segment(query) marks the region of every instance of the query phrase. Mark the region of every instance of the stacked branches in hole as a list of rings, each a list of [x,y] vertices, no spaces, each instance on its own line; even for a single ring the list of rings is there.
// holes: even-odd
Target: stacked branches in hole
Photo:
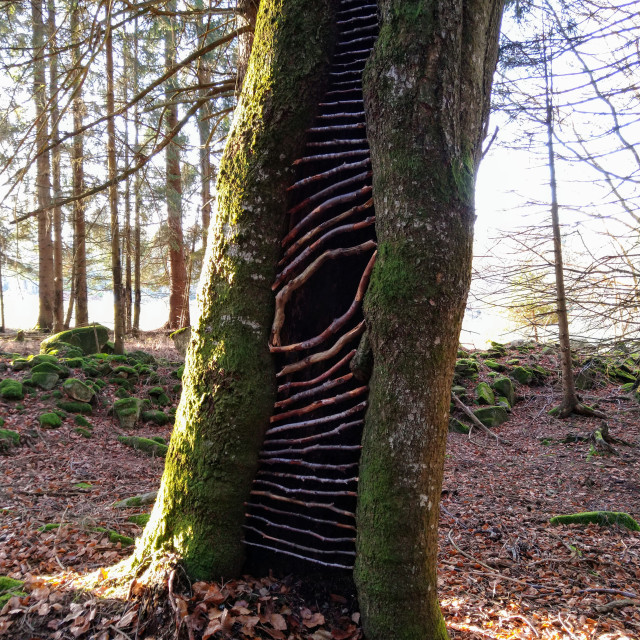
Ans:
[[[282,242],[283,254],[273,288],[276,293],[276,309],[270,342],[278,367],[278,397],[266,436],[247,511],[245,538],[251,563],[282,564],[284,559],[337,570],[352,570],[355,557],[355,513],[361,440],[368,395],[367,383],[352,372],[349,366],[364,332],[362,303],[375,261],[376,251],[370,156],[367,140],[361,76],[378,33],[377,5],[369,0],[341,0],[337,14],[337,41],[329,71],[328,85],[313,126],[308,131],[304,156],[295,161],[296,181],[290,187],[290,228]]]

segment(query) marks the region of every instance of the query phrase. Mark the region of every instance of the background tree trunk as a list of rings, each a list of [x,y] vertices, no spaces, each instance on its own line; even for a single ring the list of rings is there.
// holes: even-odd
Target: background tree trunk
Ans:
[[[168,328],[175,329],[190,325],[189,308],[189,292],[187,286],[187,275],[182,224],[182,182],[180,164],[180,146],[174,138],[166,148],[165,162],[166,170],[166,193],[168,236],[168,247],[170,267],[170,284]],[[174,19],[169,17],[165,26],[165,69],[171,69],[176,64],[176,44]],[[169,133],[178,123],[178,114],[177,95],[172,89],[176,87],[176,82],[168,82],[165,96],[168,104],[165,117],[165,127]],[[175,11],[177,5],[175,1],[168,4],[168,10]]]
[[[51,220],[51,177],[49,152],[44,150],[49,143],[48,124],[46,109],[47,97],[45,71],[45,32],[42,0],[31,0],[32,28],[34,97],[36,116],[36,147],[39,154],[36,165],[36,183],[38,206],[42,210],[38,215],[38,242],[39,264],[38,274],[39,304],[38,327],[42,330],[51,330],[54,322],[54,274]]]
[[[267,344],[275,306],[270,286],[274,279],[286,217],[286,190],[292,176],[290,165],[302,148],[305,131],[322,88],[320,83],[330,50],[332,0],[265,0],[261,4],[252,56],[220,170],[216,221],[210,236],[199,294],[199,313],[187,354],[182,394],[161,486],[148,526],[138,544],[135,557],[138,562],[160,549],[172,549],[181,555],[191,576],[208,578],[239,573],[243,560],[242,528],[246,502],[257,466],[258,453],[275,398],[275,375]]]
[[[107,85],[106,102],[108,118],[107,123],[108,147],[107,146],[108,176],[109,180],[114,182],[109,188],[109,198],[111,217],[111,258],[114,306],[114,352],[121,355],[124,351],[124,306],[122,280],[122,274],[118,212],[118,190],[115,178],[117,174],[115,125],[113,45],[112,30],[108,24],[105,44]]]
[[[63,282],[63,245],[62,236],[63,216],[62,207],[56,203],[62,198],[61,179],[61,150],[59,136],[59,120],[60,116],[58,104],[58,54],[56,50],[56,13],[54,0],[48,0],[48,28],[49,70],[50,80],[49,84],[50,94],[50,101],[49,108],[51,116],[51,143],[53,147],[51,151],[51,162],[53,197],[53,232],[54,291],[53,302],[53,329],[55,333],[62,331],[64,323]]]
[[[474,181],[488,114],[491,85],[496,62],[502,0],[473,0],[463,3],[452,0],[379,0],[380,34],[365,73],[364,94],[372,161],[378,256],[365,301],[365,312],[374,361],[363,441],[358,493],[356,577],[365,634],[369,640],[437,640],[448,637],[437,599],[437,530],[452,377],[471,273],[474,208]]]
[[[76,76],[75,80],[76,84],[72,107],[74,130],[79,132],[74,135],[72,150],[72,173],[73,193],[74,197],[78,198],[84,190],[84,134],[80,131],[83,125],[83,119],[85,107],[82,96],[83,90],[84,75],[79,68],[80,62],[78,48],[81,38],[80,13],[77,2],[71,10],[70,23],[72,42],[72,60]],[[88,307],[85,214],[85,204],[83,199],[75,199],[73,206],[74,249],[73,254],[73,284],[75,303],[75,326],[85,326],[89,323]]]

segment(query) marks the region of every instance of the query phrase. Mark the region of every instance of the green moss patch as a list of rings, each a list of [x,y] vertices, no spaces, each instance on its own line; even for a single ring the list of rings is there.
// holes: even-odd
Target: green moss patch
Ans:
[[[137,450],[141,451],[149,455],[152,455],[160,457],[165,457],[168,450],[167,446],[148,438],[133,436],[119,436],[118,441]]]
[[[7,448],[20,445],[20,434],[12,430],[6,429],[0,429],[0,451],[3,447]],[[1,444],[4,442],[6,444]]]
[[[108,329],[101,325],[91,325],[91,326],[75,328],[53,335],[42,341],[40,349],[41,353],[50,353],[52,349],[60,349],[57,344],[66,344],[81,350],[85,354],[91,354],[100,352],[108,340],[109,334]]]
[[[640,526],[636,520],[627,513],[623,512],[601,511],[596,511],[592,512],[585,512],[555,516],[551,518],[549,522],[553,525],[570,524],[597,524],[601,526],[607,526],[618,525],[633,531],[640,531]]]
[[[478,404],[491,405],[495,404],[495,396],[493,391],[490,387],[486,382],[480,382],[475,389],[475,393]]]
[[[0,610],[11,597],[16,596],[22,597],[28,595],[20,590],[24,583],[25,582],[5,576],[0,576]]]
[[[490,407],[486,407],[475,410],[474,414],[486,427],[496,427],[507,421],[508,415],[506,408],[501,406],[494,406]]]
[[[56,529],[60,528],[62,525],[62,523],[48,523],[38,528],[37,532],[47,532]]]
[[[74,423],[79,426],[87,428],[92,428],[92,426],[90,422],[83,416],[78,414],[74,418]]]
[[[23,385],[18,381],[11,379],[5,379],[0,382],[0,397],[5,400],[22,400],[24,397],[24,392]]]
[[[44,429],[54,429],[58,428],[62,425],[62,421],[60,417],[56,413],[50,412],[52,413],[44,413],[39,416],[39,420],[40,426]]]
[[[151,410],[149,411],[144,411],[141,413],[141,417],[144,422],[152,422],[157,425],[162,426],[170,422],[171,418],[166,414],[162,411],[158,410]]]
[[[142,513],[140,514],[135,514],[128,517],[127,520],[141,527],[145,527],[151,515],[147,513]]]
[[[78,434],[87,439],[92,437],[92,432],[87,429],[83,427],[77,427],[73,430]]]
[[[88,386],[82,381],[75,378],[68,378],[63,384],[63,390],[72,400],[86,403],[90,403],[95,394],[94,390]]]
[[[56,404],[59,408],[74,414],[82,414],[91,415],[93,410],[91,405],[87,403],[83,402],[71,401],[60,401]]]

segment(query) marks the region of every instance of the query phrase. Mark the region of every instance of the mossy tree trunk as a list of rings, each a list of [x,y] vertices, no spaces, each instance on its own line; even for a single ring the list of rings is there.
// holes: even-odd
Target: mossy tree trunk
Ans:
[[[359,485],[357,554],[355,575],[366,637],[370,640],[437,640],[448,637],[436,594],[437,529],[452,375],[470,278],[474,213],[474,182],[486,126],[502,8],[502,0],[379,0],[380,34],[364,76],[365,106],[372,160],[378,255],[364,307],[374,362],[369,405],[364,432]]]
[[[290,165],[302,148],[304,132],[311,121],[331,47],[333,6],[331,0],[262,0],[257,21],[255,41],[234,123],[227,144],[218,179],[217,211],[212,222],[198,298],[199,313],[187,355],[182,394],[158,499],[134,559],[138,561],[168,549],[181,555],[190,574],[198,579],[237,574],[243,564],[242,524],[264,430],[268,424],[275,394],[275,376],[267,344],[274,311],[274,299],[270,286],[274,279],[286,218],[286,188],[291,182]]]

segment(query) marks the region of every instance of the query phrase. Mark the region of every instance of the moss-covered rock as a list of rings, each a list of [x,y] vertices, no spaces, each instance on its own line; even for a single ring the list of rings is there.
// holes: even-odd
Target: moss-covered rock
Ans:
[[[176,370],[172,372],[172,375],[176,378],[181,380],[183,376],[185,367],[184,364],[179,366]]]
[[[134,428],[140,416],[142,408],[142,401],[137,398],[133,397],[120,399],[114,402],[113,409],[114,414],[118,419],[122,428],[129,429]]]
[[[496,397],[496,406],[500,406],[504,407],[509,413],[511,411],[512,407],[508,400],[505,396],[500,396]]]
[[[512,377],[521,384],[526,385],[530,385],[534,378],[533,372],[529,369],[525,367],[521,366],[515,366],[511,372]]]
[[[495,397],[493,391],[488,384],[484,382],[480,382],[476,387],[475,391],[476,399],[479,404],[491,405],[495,404]]]
[[[492,359],[485,359],[483,363],[486,367],[493,371],[500,372],[504,372],[507,368],[506,366]]]
[[[39,420],[40,426],[44,429],[54,429],[59,428],[62,424],[62,419],[56,413],[50,412],[52,413],[44,413],[39,416]]]
[[[109,334],[108,329],[101,325],[91,325],[91,326],[75,328],[53,335],[41,342],[40,353],[50,353],[50,349],[56,349],[58,344],[67,344],[82,350],[82,354],[91,354],[100,352],[108,340]]]
[[[13,359],[11,364],[14,371],[18,372],[27,369],[29,366],[29,360],[23,357],[19,357]]]
[[[513,407],[516,399],[514,386],[510,378],[506,377],[496,378],[491,385],[497,394],[506,398],[510,406]]]
[[[477,376],[478,370],[478,363],[470,358],[461,358],[456,361],[455,370],[455,376],[462,378],[473,378]]]
[[[59,363],[58,359],[55,355],[47,354],[36,354],[28,358],[29,366],[33,368],[38,365],[43,363],[47,363],[56,365]]]
[[[131,395],[125,388],[121,387],[120,387],[116,389],[115,396],[120,399],[129,398],[131,397]]]
[[[191,337],[191,327],[184,327],[170,334],[169,336],[172,340],[177,351],[184,357]]]
[[[619,525],[633,531],[640,531],[640,524],[626,512],[597,511],[593,512],[584,512],[555,516],[550,519],[550,524],[554,525],[569,524],[597,524],[603,526]]]
[[[83,358],[79,357],[71,357],[69,358],[65,358],[64,361],[65,366],[72,368],[82,368],[84,364]]]
[[[154,356],[142,350],[136,350],[129,353],[128,356],[134,359],[143,364],[152,365],[156,363],[156,360]]]
[[[449,421],[449,431],[459,433],[468,434],[471,428],[459,420],[452,417]]]
[[[474,415],[487,427],[495,427],[500,425],[507,421],[508,415],[506,408],[501,406],[492,406],[490,407],[484,407],[474,411]]]
[[[24,397],[24,392],[23,385],[19,381],[7,378],[0,382],[0,397],[5,400],[22,400]]]
[[[76,414],[82,414],[91,415],[93,411],[92,406],[87,403],[76,401],[59,401],[56,406],[65,411]]]
[[[126,445],[150,455],[161,457],[165,457],[168,451],[168,447],[148,438],[133,436],[119,436],[118,441]]]
[[[74,430],[76,433],[87,439],[92,437],[92,435],[91,431],[83,427],[76,427]]]
[[[128,366],[124,365],[121,365],[113,369],[113,375],[121,378],[128,379],[137,380],[139,376],[138,371],[133,367]]]
[[[32,367],[32,377],[34,373],[53,373],[57,374],[61,378],[65,378],[69,376],[70,372],[68,368],[60,365],[56,363],[46,361],[38,364]]]
[[[460,385],[453,385],[451,389],[451,392],[458,397],[462,399],[463,398],[467,396],[467,391],[465,387]]]
[[[20,437],[19,433],[8,429],[0,428],[0,451],[6,451],[13,447],[16,447],[20,445]]]
[[[47,372],[33,372],[31,378],[33,384],[46,391],[51,390],[59,383],[60,377],[57,373]]]
[[[79,415],[75,415],[74,420],[75,424],[86,428],[92,428],[92,426],[90,422],[82,415],[77,414]]]
[[[144,411],[141,413],[141,417],[144,422],[152,422],[160,426],[162,426],[170,422],[171,418],[161,410],[151,410],[149,411]]]
[[[117,502],[113,504],[113,508],[127,508],[144,506],[153,504],[155,502],[157,495],[157,491],[153,491],[148,493],[130,497]]]
[[[95,393],[93,389],[88,386],[81,380],[74,378],[68,378],[63,384],[63,391],[72,399],[80,402],[89,403],[93,400]]]

